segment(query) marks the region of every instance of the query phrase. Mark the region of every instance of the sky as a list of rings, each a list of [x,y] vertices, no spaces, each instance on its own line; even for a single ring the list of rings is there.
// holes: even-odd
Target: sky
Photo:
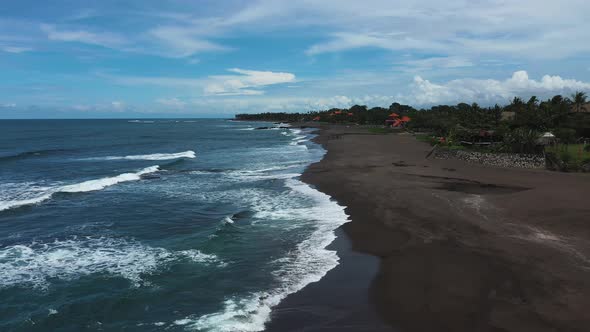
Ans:
[[[481,105],[506,104],[515,96],[526,98],[535,95],[542,99],[557,94],[568,95],[576,91],[590,91],[590,1],[584,0],[404,0],[168,0],[91,0],[16,1],[0,0],[0,118],[228,117],[236,113],[276,111],[295,112],[361,105],[388,107],[393,101],[424,108],[433,105],[477,102]]]

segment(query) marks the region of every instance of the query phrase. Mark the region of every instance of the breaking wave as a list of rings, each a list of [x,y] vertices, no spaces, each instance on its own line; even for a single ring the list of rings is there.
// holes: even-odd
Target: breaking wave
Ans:
[[[177,153],[161,153],[141,155],[117,156],[96,157],[90,158],[86,158],[83,160],[146,160],[151,161],[170,160],[182,158],[196,158],[195,152],[191,150]]]
[[[225,300],[221,311],[197,317],[191,316],[173,322],[174,325],[182,325],[200,331],[262,331],[270,318],[272,308],[279,304],[286,297],[304,288],[308,284],[319,281],[326,273],[338,265],[339,259],[336,252],[325,248],[336,238],[335,230],[340,226],[348,221],[348,217],[344,211],[344,207],[331,200],[329,196],[296,179],[287,179],[286,186],[294,192],[303,195],[314,202],[314,206],[310,208],[292,209],[278,213],[274,217],[302,218],[309,219],[314,222],[315,230],[307,239],[298,244],[295,250],[274,262],[278,267],[273,274],[274,278],[280,282],[280,286],[266,291],[254,292],[244,297],[230,297]]]
[[[158,165],[145,168],[135,173],[124,173],[116,176],[103,178],[94,180],[90,180],[75,184],[59,186],[51,186],[47,187],[39,186],[29,183],[20,184],[8,183],[0,186],[3,190],[0,194],[0,211],[27,205],[36,204],[49,199],[55,194],[60,192],[65,193],[74,193],[87,192],[101,190],[105,188],[122,182],[135,181],[140,180],[142,176],[159,171]]]
[[[52,279],[67,280],[73,280],[90,274],[103,274],[113,277],[121,277],[128,280],[136,287],[148,284],[141,277],[155,273],[162,265],[183,260],[222,267],[227,265],[214,255],[203,253],[197,250],[172,251],[162,248],[148,246],[134,240],[130,240],[102,237],[75,237],[67,240],[58,240],[48,243],[32,243],[25,245],[16,245],[0,248],[0,288],[19,286],[30,286],[43,289],[48,287]]]

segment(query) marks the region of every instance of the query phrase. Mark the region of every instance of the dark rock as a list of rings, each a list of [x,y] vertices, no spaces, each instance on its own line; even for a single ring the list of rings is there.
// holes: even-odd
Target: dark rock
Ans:
[[[545,160],[542,156],[536,155],[515,154],[505,153],[485,153],[473,151],[468,151],[458,150],[456,151],[440,149],[435,152],[435,158],[442,159],[459,159],[467,162],[499,167],[528,168],[532,168],[536,169],[545,167]]]

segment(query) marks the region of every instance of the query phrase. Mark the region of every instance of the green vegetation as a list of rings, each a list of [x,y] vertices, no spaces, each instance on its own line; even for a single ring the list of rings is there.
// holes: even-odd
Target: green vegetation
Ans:
[[[392,130],[388,128],[381,128],[378,127],[374,128],[369,128],[368,131],[369,133],[376,134],[383,134],[392,133]]]
[[[586,144],[556,144],[558,145],[548,146],[545,150],[548,155],[554,159],[560,169],[564,171],[578,171],[585,167],[585,165],[590,165],[590,145]]]
[[[424,134],[418,134],[414,136],[418,141],[430,143],[433,143],[434,141],[432,136]]]
[[[279,113],[239,114],[235,116],[238,120],[296,122],[312,121],[330,123],[380,125],[384,128],[370,128],[369,133],[380,134],[390,132],[384,125],[393,113],[400,117],[408,117],[412,120],[404,124],[404,129],[415,132],[429,133],[417,135],[417,139],[452,149],[472,149],[495,152],[506,152],[532,154],[542,154],[546,144],[555,142],[542,141],[541,136],[546,132],[552,132],[556,142],[568,145],[567,152],[549,151],[555,160],[567,160],[567,164],[577,164],[580,169],[588,162],[586,153],[578,159],[578,151],[571,151],[573,145],[590,137],[590,108],[587,103],[587,95],[583,92],[576,92],[571,98],[558,95],[543,101],[534,96],[527,101],[516,97],[506,106],[481,107],[477,104],[438,105],[425,109],[417,109],[411,106],[394,103],[387,108],[380,107],[368,108],[362,105],[356,105],[346,109],[333,109],[300,113]]]

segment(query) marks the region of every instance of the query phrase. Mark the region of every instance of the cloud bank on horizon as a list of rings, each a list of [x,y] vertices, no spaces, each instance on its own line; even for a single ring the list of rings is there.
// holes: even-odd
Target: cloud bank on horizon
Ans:
[[[30,0],[5,3],[0,19],[0,118],[23,117],[68,117],[181,116],[224,116],[240,112],[275,111],[300,111],[365,104],[369,106],[387,106],[395,101],[420,106],[446,103],[475,102],[482,104],[507,103],[513,96],[545,98],[555,94],[570,94],[578,90],[590,92],[590,23],[585,14],[590,10],[590,2],[579,0],[550,1],[546,0],[421,1],[369,0],[361,2],[350,0],[258,0],[245,2],[237,0],[188,2],[177,0],[162,1],[132,0],[122,3],[112,0],[90,3],[56,0],[50,5]]]

